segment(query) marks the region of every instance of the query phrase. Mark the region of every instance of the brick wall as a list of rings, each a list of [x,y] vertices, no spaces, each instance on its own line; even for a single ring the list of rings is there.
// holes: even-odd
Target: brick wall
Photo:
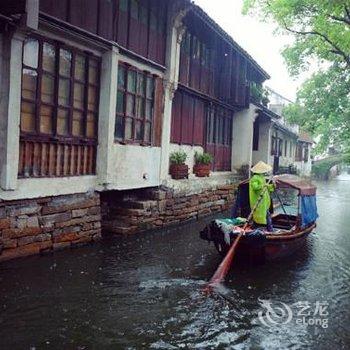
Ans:
[[[84,194],[68,195],[27,200],[0,202],[0,261],[8,260],[14,258],[47,252],[61,249],[86,243],[97,240],[101,237],[101,227],[100,196],[96,193],[88,193]]]
[[[101,238],[101,222],[104,233],[129,234],[176,224],[198,219],[211,214],[229,209],[233,204],[235,185],[221,185],[214,188],[202,190],[198,193],[192,194],[172,190],[168,188],[159,188],[125,191],[110,191],[99,194],[91,193],[13,201],[0,201],[0,262],[19,257],[49,252],[92,242]]]
[[[171,189],[163,188],[119,192],[113,191],[101,194],[102,220],[102,227],[104,233],[128,234],[146,230],[159,228],[201,218],[211,214],[229,209],[233,205],[235,185],[222,185],[194,194],[187,194],[183,192],[177,193]]]

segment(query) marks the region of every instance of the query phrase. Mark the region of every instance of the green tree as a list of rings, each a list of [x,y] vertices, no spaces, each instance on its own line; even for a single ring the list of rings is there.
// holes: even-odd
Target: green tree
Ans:
[[[273,20],[277,25],[277,31],[284,34],[289,33],[294,37],[293,43],[287,46],[282,53],[292,75],[297,75],[309,68],[310,64],[318,63],[318,72],[304,83],[298,93],[297,103],[288,107],[286,113],[292,121],[296,122],[315,135],[320,135],[319,151],[325,149],[328,143],[337,143],[343,146],[349,146],[350,126],[350,94],[350,0],[245,0],[243,10],[245,14],[258,14],[264,21]]]
[[[322,70],[316,73],[302,85],[297,95],[297,103],[289,105],[284,109],[284,113],[289,120],[297,124],[314,135],[319,135],[319,141],[317,145],[316,151],[321,152],[325,150],[329,144],[342,148],[350,149],[350,73],[336,65],[334,65],[326,70]]]

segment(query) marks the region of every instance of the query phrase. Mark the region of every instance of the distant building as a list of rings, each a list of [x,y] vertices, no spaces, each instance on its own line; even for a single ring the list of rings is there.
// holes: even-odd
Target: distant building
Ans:
[[[298,125],[293,125],[287,122],[283,115],[283,108],[288,104],[292,102],[270,89],[268,89],[270,102],[268,107],[257,104],[257,110],[258,116],[255,120],[254,124],[253,143],[253,165],[260,160],[262,160],[271,165],[275,174],[284,173],[297,173],[302,176],[311,176],[311,149],[313,142],[311,138],[304,132],[300,132]]]

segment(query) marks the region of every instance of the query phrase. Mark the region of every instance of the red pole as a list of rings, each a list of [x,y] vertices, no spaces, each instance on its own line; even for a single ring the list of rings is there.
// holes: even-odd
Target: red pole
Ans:
[[[209,288],[217,286],[219,284],[223,281],[229,270],[237,247],[240,240],[244,234],[245,230],[242,230],[236,238],[234,242],[230,248],[227,254],[221,263],[211,279],[209,283]]]
[[[263,198],[263,196],[269,185],[272,179],[270,179],[263,189],[260,196],[258,200],[251,211],[244,226],[232,245],[228,251],[225,257],[209,282],[207,286],[206,291],[210,291],[214,287],[221,283],[224,279],[228,272],[230,268],[235,252],[239,242],[243,236],[251,220],[256,209],[259,205]]]

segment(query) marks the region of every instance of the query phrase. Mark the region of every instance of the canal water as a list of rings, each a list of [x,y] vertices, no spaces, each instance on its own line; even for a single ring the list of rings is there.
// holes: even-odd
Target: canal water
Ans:
[[[220,260],[213,246],[199,240],[198,233],[205,222],[196,223],[156,233],[142,234],[122,239],[116,238],[91,246],[43,257],[33,257],[0,264],[0,349],[213,349],[350,349],[350,175],[343,175],[335,180],[318,184],[318,204],[320,216],[315,234],[310,236],[305,247],[291,258],[263,266],[234,265],[225,284],[218,292],[208,296],[201,292]]]

